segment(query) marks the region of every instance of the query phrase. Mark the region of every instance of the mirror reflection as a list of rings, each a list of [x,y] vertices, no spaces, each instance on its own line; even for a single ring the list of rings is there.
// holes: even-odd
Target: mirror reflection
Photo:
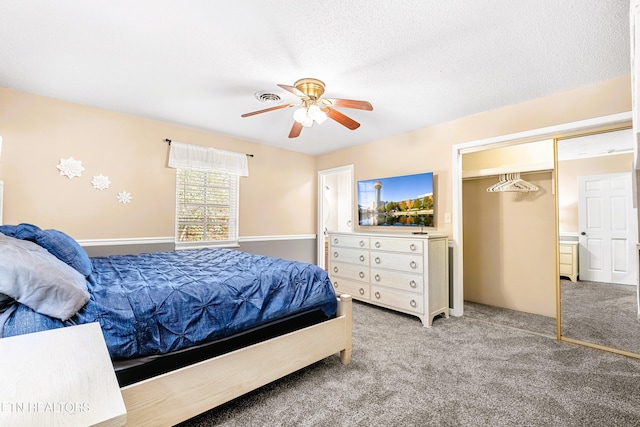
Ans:
[[[633,162],[633,135],[630,129],[557,140],[558,163],[557,167],[560,245],[559,261],[561,296],[561,336],[634,353],[640,353],[640,329],[638,295],[638,210],[633,208],[632,178]]]

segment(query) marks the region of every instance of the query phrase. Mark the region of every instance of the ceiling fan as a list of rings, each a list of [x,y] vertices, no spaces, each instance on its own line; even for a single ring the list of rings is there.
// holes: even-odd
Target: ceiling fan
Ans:
[[[268,108],[248,113],[242,114],[241,117],[247,117],[267,112],[298,106],[300,107],[294,113],[294,123],[289,134],[289,138],[294,138],[299,136],[303,127],[308,127],[312,126],[314,122],[320,124],[329,118],[341,124],[351,130],[357,129],[361,124],[333,108],[335,107],[348,108],[372,111],[373,109],[372,105],[366,101],[332,98],[321,98],[325,90],[325,85],[322,81],[312,78],[304,78],[295,82],[293,86],[281,84],[277,85],[297,96],[301,99],[301,103],[295,104],[283,104]]]

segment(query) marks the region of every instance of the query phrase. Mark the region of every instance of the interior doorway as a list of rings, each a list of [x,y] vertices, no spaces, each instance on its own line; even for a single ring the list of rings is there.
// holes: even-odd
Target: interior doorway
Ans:
[[[354,189],[353,165],[349,165],[318,172],[318,193],[317,266],[327,269],[327,231],[353,231]]]
[[[638,234],[637,213],[633,206],[632,181],[631,172],[624,173],[582,176],[578,177],[579,246],[579,275],[581,280],[609,283],[633,285],[637,285],[637,270],[636,243]]]

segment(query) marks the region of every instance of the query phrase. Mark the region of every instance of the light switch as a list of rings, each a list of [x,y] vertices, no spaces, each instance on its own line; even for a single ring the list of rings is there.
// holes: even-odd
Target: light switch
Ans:
[[[445,213],[444,215],[444,219],[445,223],[451,223],[452,217],[451,219],[451,214],[449,213]]]

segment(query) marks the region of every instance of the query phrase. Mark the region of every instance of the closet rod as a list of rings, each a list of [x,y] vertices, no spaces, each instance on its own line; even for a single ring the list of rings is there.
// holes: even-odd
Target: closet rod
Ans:
[[[172,141],[171,139],[170,139],[165,139],[164,141],[168,143],[170,146]],[[254,157],[254,155],[252,154],[246,154],[247,157]]]

